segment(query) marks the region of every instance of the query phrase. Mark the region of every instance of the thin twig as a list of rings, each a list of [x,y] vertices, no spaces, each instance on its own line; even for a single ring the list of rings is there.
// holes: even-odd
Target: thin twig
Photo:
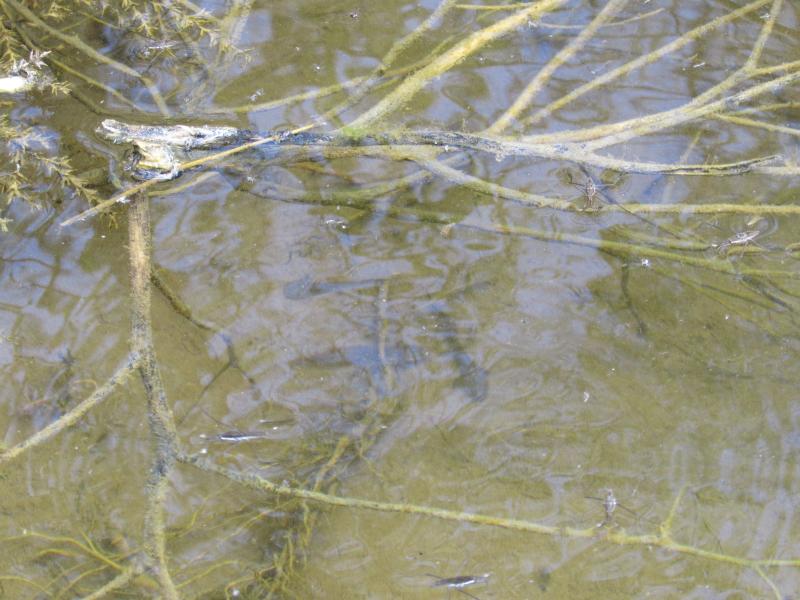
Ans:
[[[132,354],[121,367],[88,397],[58,419],[37,432],[22,442],[0,453],[0,465],[17,457],[26,451],[47,441],[65,429],[74,425],[91,410],[102,403],[130,374],[138,368],[140,361],[138,355]]]
[[[178,459],[201,470],[217,474],[250,488],[277,495],[317,502],[330,506],[417,515],[450,521],[502,528],[510,530],[558,537],[579,538],[599,538],[618,545],[633,545],[658,546],[665,549],[706,559],[750,568],[787,566],[800,567],[800,559],[752,559],[707,550],[686,544],[682,544],[660,534],[631,535],[622,530],[603,530],[603,536],[598,535],[598,527],[581,528],[547,525],[526,520],[493,516],[407,503],[396,503],[377,501],[354,497],[340,496],[274,483],[257,475],[241,473],[219,465],[199,456],[180,455]]]

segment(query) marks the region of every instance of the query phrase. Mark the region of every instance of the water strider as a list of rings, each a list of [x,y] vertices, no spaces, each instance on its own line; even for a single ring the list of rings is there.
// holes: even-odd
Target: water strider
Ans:
[[[618,502],[611,488],[607,488],[604,500],[605,519],[604,522],[609,523],[613,519],[613,515],[618,505]]]
[[[592,496],[586,496],[586,498],[603,502],[604,512],[605,512],[604,519],[596,526],[600,527],[604,527],[609,525],[613,522],[615,513],[618,508],[620,508],[638,518],[637,513],[624,505],[620,504],[613,491],[610,487],[604,490],[604,497],[601,498]]]
[[[731,246],[746,246],[758,237],[762,232],[759,230],[748,230],[737,233],[719,244],[712,244],[712,247],[717,248],[719,253],[721,254],[728,250]]]
[[[623,178],[620,174],[613,182],[603,182],[602,177],[598,180],[585,166],[581,165],[578,167],[582,172],[583,176],[580,181],[570,170],[564,170],[564,181],[570,185],[577,187],[581,190],[584,201],[583,211],[595,211],[603,207],[604,202],[611,204],[619,204],[607,191],[608,188],[612,188],[617,186]]]

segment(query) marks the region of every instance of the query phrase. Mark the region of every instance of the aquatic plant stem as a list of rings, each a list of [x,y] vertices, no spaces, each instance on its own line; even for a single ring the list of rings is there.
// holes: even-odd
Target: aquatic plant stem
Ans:
[[[513,121],[517,120],[521,112],[526,109],[538,93],[542,91],[556,70],[569,61],[575,54],[579,52],[601,27],[621,10],[630,0],[610,0],[590,24],[581,29],[579,35],[572,39],[569,44],[560,50],[534,77],[523,90],[512,104],[487,130],[488,133],[498,134],[509,127]]]
[[[310,100],[318,99],[339,93],[351,88],[358,87],[368,80],[369,75],[364,75],[339,83],[313,89],[277,99],[259,103],[252,103],[224,108],[223,112],[250,113],[257,111],[269,110]],[[431,60],[427,58],[422,60],[386,71],[380,79],[381,84],[386,84],[389,80],[416,70]],[[430,53],[437,54],[440,48],[444,46],[447,42],[441,42]]]
[[[134,353],[128,357],[124,365],[120,367],[99,387],[88,397],[58,419],[32,435],[22,442],[0,453],[0,465],[12,460],[28,450],[44,443],[65,429],[74,425],[91,410],[102,403],[118,386],[126,380],[129,375],[137,369],[140,363],[140,357]]]
[[[616,145],[697,119],[727,110],[732,106],[738,106],[760,95],[771,93],[800,81],[800,68],[774,79],[754,85],[734,94],[700,106],[684,106],[627,122],[616,123],[609,126],[603,126],[582,132],[580,138],[588,141],[583,146],[589,152]],[[602,136],[596,136],[599,129],[605,132]],[[772,172],[778,174],[777,170]],[[573,142],[574,137],[570,136]]]
[[[436,9],[415,29],[394,44],[376,67],[362,79],[350,96],[340,103],[320,116],[319,120],[323,122],[336,117],[348,108],[358,103],[378,83],[398,57],[418,40],[427,32],[438,24],[444,16],[455,5],[456,0],[442,0]]]
[[[800,128],[792,127],[769,123],[732,114],[713,114],[711,117],[718,120],[730,122],[739,125],[761,129],[795,137],[800,137]]]
[[[141,357],[139,370],[147,397],[150,428],[155,442],[155,456],[147,484],[147,510],[145,516],[144,539],[145,550],[149,560],[148,567],[154,571],[161,587],[162,596],[169,600],[177,600],[179,596],[169,572],[165,549],[166,541],[164,515],[164,507],[168,490],[170,472],[174,465],[177,452],[177,434],[162,382],[153,344],[150,310],[151,298],[150,280],[151,276],[151,242],[149,200],[142,194],[138,194],[133,200],[129,208],[129,247],[131,286],[131,317],[132,325],[131,342],[134,352]]]
[[[752,72],[757,68],[766,45],[772,33],[778,17],[782,8],[783,0],[772,0],[772,5],[749,56],[745,63],[742,67],[741,71],[746,72]]]
[[[141,572],[141,569],[136,567],[127,567],[113,579],[90,594],[82,598],[82,600],[98,600],[119,589],[123,588]]]
[[[202,457],[181,454],[178,460],[204,471],[217,474],[250,488],[277,495],[312,501],[331,506],[416,515],[463,523],[469,523],[557,537],[582,538],[595,538],[619,545],[633,545],[656,546],[679,553],[749,568],[790,566],[800,568],[800,559],[752,559],[711,551],[674,541],[671,536],[673,512],[661,525],[658,534],[634,535],[626,533],[623,529],[600,528],[596,526],[585,528],[547,525],[530,521],[439,508],[408,503],[392,503],[345,496],[339,496],[275,483],[256,475],[242,473],[216,464]]]
[[[790,85],[798,79],[791,74],[798,69],[797,61],[757,69],[756,63],[760,58],[765,43],[771,33],[780,10],[782,0],[774,0],[769,17],[762,26],[760,33],[747,60],[744,65],[710,88],[679,107],[618,122],[557,133],[528,136],[525,141],[538,143],[576,142],[587,141],[586,150],[595,150],[614,145],[690,121],[703,116],[712,116],[716,113],[726,110],[731,106],[737,106],[755,96]],[[756,85],[716,101],[711,101],[748,79],[775,73],[782,74],[782,77]]]
[[[617,68],[605,73],[578,87],[534,113],[531,117],[527,118],[522,122],[527,126],[543,121],[553,113],[580,97],[597,88],[607,84],[639,68],[653,63],[685,46],[727,23],[731,22],[768,4],[772,0],[756,0],[756,1],[714,19],[682,35],[674,40],[652,52],[645,54]]]
[[[410,101],[416,94],[432,80],[446,72],[459,62],[493,41],[533,19],[564,4],[566,0],[540,0],[514,14],[470,35],[461,42],[435,59],[408,78],[372,108],[350,123],[347,128],[354,130],[364,130],[373,128],[375,124]]]
[[[58,60],[51,53],[47,58],[46,62],[74,76],[79,78],[113,96],[119,101],[134,110],[139,110],[136,104],[114,89]],[[71,85],[68,92],[79,101],[84,103],[89,109],[98,114],[104,114],[108,112],[84,93]],[[28,32],[21,24],[17,24],[15,30],[31,52],[42,45],[37,38]],[[7,5],[3,4],[2,8],[9,19],[13,19],[14,15]]]
[[[574,203],[560,199],[555,199],[506,187],[468,174],[453,168],[436,159],[431,155],[410,152],[405,155],[408,160],[413,160],[429,171],[454,183],[493,197],[504,198],[539,207],[577,212],[582,211]],[[749,214],[800,215],[800,205],[733,204],[723,203],[695,204],[658,204],[626,203],[621,205],[613,204],[605,204],[589,212],[592,213],[623,212],[637,214],[675,214],[686,215],[709,214]]]
[[[45,22],[29,9],[16,0],[2,0],[13,7],[16,12],[23,16],[34,25],[94,60],[107,65],[116,70],[140,81],[147,89],[156,105],[163,116],[169,117],[170,112],[162,96],[155,85],[150,79],[124,64],[114,60],[99,52],[76,36],[65,34]]]

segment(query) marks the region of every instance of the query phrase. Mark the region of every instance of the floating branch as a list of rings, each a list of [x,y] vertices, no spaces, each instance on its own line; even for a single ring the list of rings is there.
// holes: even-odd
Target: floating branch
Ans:
[[[675,164],[632,161],[607,157],[585,150],[584,146],[576,144],[534,144],[509,138],[448,131],[429,131],[377,134],[356,139],[340,134],[305,134],[314,125],[307,125],[284,134],[269,133],[259,136],[242,130],[240,136],[250,140],[240,145],[196,159],[173,165],[172,174],[179,174],[193,167],[210,164],[262,145],[277,144],[286,147],[298,144],[330,146],[373,145],[387,146],[387,151],[396,158],[403,153],[412,160],[416,160],[413,148],[402,148],[409,144],[447,150],[462,148],[479,150],[500,157],[518,156],[572,161],[579,164],[635,173],[710,176],[733,175],[770,169],[770,173],[789,175],[800,173],[800,167],[766,167],[780,158],[776,156],[762,157],[724,164]],[[62,222],[64,227],[87,219],[118,203],[126,202],[136,194],[163,180],[157,177],[142,182],[85,211]],[[183,136],[187,126],[177,125],[171,128],[167,127],[151,128],[166,138],[172,130]],[[534,204],[545,206],[550,204],[558,208],[569,209],[564,202],[546,201],[539,198]],[[422,155],[431,170],[442,170],[430,164],[434,157],[430,155]],[[122,128],[132,127],[106,119],[103,124],[109,123]],[[136,126],[137,132],[148,128]],[[229,127],[224,131],[235,131]],[[465,180],[472,177],[464,175]]]

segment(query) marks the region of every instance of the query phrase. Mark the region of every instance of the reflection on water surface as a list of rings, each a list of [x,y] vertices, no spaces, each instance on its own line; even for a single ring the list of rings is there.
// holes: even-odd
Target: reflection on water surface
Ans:
[[[3,0],[0,74],[26,80],[26,90],[2,95],[0,184],[9,202],[0,215],[0,444],[0,596],[12,598],[108,597],[263,598],[443,598],[463,590],[477,598],[790,597],[800,584],[797,518],[800,414],[795,406],[798,296],[798,4],[779,2],[542,2],[534,4],[264,2],[136,3],[126,8],[60,0],[47,4]],[[125,203],[63,228],[60,223],[131,185],[130,143],[116,144],[94,133],[104,118],[150,126],[232,126],[262,133],[300,129],[337,134],[323,143],[293,143],[289,135],[224,158],[209,155],[235,147],[177,148],[182,174],[172,181],[142,183],[152,225],[152,305],[153,345],[182,456],[177,463],[137,374],[113,383],[111,394],[49,440],[21,450],[17,445],[77,414],[128,362],[138,297],[128,281],[138,226]],[[163,475],[163,497],[153,492]]]

